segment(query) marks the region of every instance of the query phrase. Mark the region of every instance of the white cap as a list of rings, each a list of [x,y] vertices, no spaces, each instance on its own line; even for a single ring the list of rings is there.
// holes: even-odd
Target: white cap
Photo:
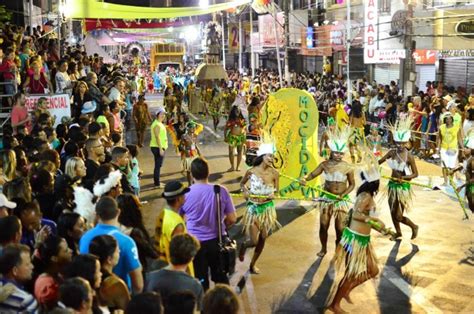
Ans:
[[[17,204],[14,202],[9,201],[6,196],[2,193],[0,193],[0,207],[6,207],[10,209],[12,209],[16,208]]]

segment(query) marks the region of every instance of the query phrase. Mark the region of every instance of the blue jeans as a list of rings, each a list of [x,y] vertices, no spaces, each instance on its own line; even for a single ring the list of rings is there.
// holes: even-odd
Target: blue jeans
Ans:
[[[160,153],[160,148],[156,147],[151,147],[151,150],[153,154],[154,158],[154,175],[153,173],[154,184],[155,186],[160,185],[160,173],[164,158],[164,156],[161,156]]]

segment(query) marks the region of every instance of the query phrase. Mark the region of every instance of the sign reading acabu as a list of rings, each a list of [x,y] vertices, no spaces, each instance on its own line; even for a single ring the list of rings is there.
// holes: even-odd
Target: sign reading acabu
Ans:
[[[364,18],[365,24],[364,47],[364,64],[370,64],[377,63],[377,58],[376,53],[377,49],[378,29],[377,17],[378,13],[378,0],[364,0]]]

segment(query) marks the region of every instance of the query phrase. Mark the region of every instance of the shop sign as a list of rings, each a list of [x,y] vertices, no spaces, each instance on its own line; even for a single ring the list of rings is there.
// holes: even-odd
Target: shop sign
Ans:
[[[383,49],[381,50],[377,50],[375,56],[376,54],[376,62],[373,63],[398,64],[400,64],[400,59],[404,59],[406,56],[406,50],[404,49],[393,49],[391,50],[387,49]]]
[[[367,64],[377,63],[377,58],[376,54],[377,49],[378,29],[377,17],[378,13],[378,0],[364,0],[364,20],[365,24],[364,47],[364,63]]]
[[[412,55],[417,64],[435,64],[436,61],[437,51],[435,50],[417,49]]]
[[[463,37],[469,39],[474,39],[474,19],[470,20],[463,20],[456,24],[455,28],[455,32],[461,37]]]
[[[438,51],[438,59],[453,58],[473,57],[474,57],[474,50],[472,49],[468,50],[442,50]]]

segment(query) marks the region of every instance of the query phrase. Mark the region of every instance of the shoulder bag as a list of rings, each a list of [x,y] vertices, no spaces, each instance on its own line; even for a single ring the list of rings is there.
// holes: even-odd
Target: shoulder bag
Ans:
[[[221,201],[220,194],[221,186],[217,185],[214,185],[214,192],[216,196],[217,214],[218,236],[218,241],[219,259],[222,269],[227,275],[231,275],[235,272],[236,258],[237,245],[235,240],[230,239],[227,233],[227,231],[225,236],[222,235],[222,220]]]

